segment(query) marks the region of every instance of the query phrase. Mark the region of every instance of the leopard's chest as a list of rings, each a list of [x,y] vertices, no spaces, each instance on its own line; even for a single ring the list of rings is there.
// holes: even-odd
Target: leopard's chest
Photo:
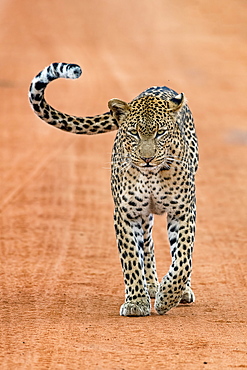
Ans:
[[[121,192],[118,195],[118,203],[121,209],[132,217],[137,217],[141,215],[147,215],[151,213],[156,214],[162,214],[166,212],[174,211],[180,207],[181,203],[185,201],[186,195],[183,190],[181,184],[182,183],[181,179],[176,179],[173,174],[168,171],[161,171],[155,174],[131,173],[127,173],[122,180]]]

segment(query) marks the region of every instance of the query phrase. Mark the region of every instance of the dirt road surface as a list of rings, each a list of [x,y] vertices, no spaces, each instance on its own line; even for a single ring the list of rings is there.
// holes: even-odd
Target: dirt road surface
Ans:
[[[72,0],[68,1],[50,0],[35,1],[1,0],[0,5],[0,106],[0,156],[1,185],[0,190],[1,225],[0,282],[0,369],[234,369],[247,367],[247,278],[247,210],[246,186],[247,174],[246,74],[247,56],[246,42],[247,30],[247,14],[245,0],[192,1],[142,0]],[[37,118],[28,106],[27,93],[31,79],[48,64],[57,61],[72,62],[82,66],[84,73],[81,79],[74,81],[56,81],[49,86],[46,99],[55,107],[72,114],[91,115],[107,111],[107,101],[114,97],[129,101],[151,85],[165,85],[186,94],[195,118],[200,146],[200,166],[197,178],[198,219],[193,271],[193,286],[197,301],[192,306],[178,306],[162,317],[152,311],[152,316],[144,318],[119,317],[119,308],[125,297],[112,220],[113,206],[110,191],[110,155],[115,133],[88,137],[80,137],[54,129]],[[156,217],[154,231],[159,278],[166,273],[170,263],[165,217]]]

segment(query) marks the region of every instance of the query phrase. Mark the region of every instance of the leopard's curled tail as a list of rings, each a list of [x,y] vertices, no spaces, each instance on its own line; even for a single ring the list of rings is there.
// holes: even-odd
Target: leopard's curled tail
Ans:
[[[58,78],[67,78],[74,79],[79,78],[82,72],[80,67],[76,64],[58,63],[52,63],[43,70],[32,80],[29,91],[29,99],[34,112],[43,120],[49,124],[62,130],[68,131],[77,134],[90,134],[88,135],[103,133],[119,129],[118,128],[117,123],[110,113],[108,112],[91,117],[79,117],[66,114],[59,111],[50,106],[46,101],[44,97],[45,87],[52,81]]]

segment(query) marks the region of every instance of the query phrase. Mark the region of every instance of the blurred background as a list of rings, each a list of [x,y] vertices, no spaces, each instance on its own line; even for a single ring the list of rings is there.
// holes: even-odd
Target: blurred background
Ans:
[[[0,122],[1,128],[0,145],[1,273],[1,338],[4,343],[0,357],[5,368],[15,368],[16,364],[53,368],[79,368],[83,365],[92,368],[113,368],[150,365],[158,367],[168,355],[171,366],[178,364],[176,346],[167,344],[167,337],[163,337],[157,316],[146,319],[147,331],[156,331],[151,340],[138,321],[125,321],[118,348],[115,339],[119,324],[118,310],[123,298],[123,287],[112,222],[113,205],[110,192],[110,155],[115,133],[88,137],[77,137],[50,127],[35,116],[30,108],[27,97],[30,82],[37,73],[52,62],[78,63],[85,73],[76,81],[59,80],[48,86],[46,96],[49,103],[62,111],[82,116],[106,112],[108,100],[115,97],[129,101],[151,85],[167,86],[186,95],[195,118],[200,148],[200,165],[197,177],[198,220],[193,279],[197,302],[193,308],[172,310],[170,314],[174,321],[166,321],[171,343],[181,342],[181,334],[173,331],[173,325],[183,325],[184,335],[179,350],[181,364],[200,366],[204,357],[218,366],[241,365],[246,354],[244,348],[246,329],[246,241],[247,207],[246,190],[247,140],[246,117],[247,14],[245,0],[214,1],[192,0],[124,0],[48,0],[37,1],[23,0],[0,0]],[[164,275],[170,263],[164,218],[156,218],[155,235],[159,275]],[[136,326],[143,345],[129,346],[129,338],[135,344]],[[151,356],[158,340],[163,352]],[[189,338],[201,349],[191,352]],[[215,353],[220,346],[232,355]],[[59,351],[66,346],[67,352]]]

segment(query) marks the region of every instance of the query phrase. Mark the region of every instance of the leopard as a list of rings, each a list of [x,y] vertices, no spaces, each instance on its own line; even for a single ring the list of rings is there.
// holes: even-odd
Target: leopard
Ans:
[[[92,135],[116,131],[111,160],[111,187],[114,204],[114,224],[125,289],[125,299],[120,308],[120,316],[150,316],[152,309],[152,299],[155,299],[154,308],[160,316],[179,304],[189,304],[195,302],[195,295],[191,287],[192,257],[194,247],[196,223],[196,203],[195,176],[198,166],[198,141],[193,117],[184,93],[179,93],[165,86],[161,87],[155,86],[147,89],[128,103],[115,97],[108,102],[108,111],[99,115],[79,117],[63,113],[49,105],[44,97],[45,89],[50,82],[59,78],[75,79],[81,76],[82,71],[79,65],[67,63],[52,63],[44,69],[32,80],[29,91],[29,101],[35,114],[50,125],[70,133]],[[166,227],[170,246],[171,262],[168,272],[159,282],[156,266],[152,233],[154,222],[154,216],[166,214]]]

